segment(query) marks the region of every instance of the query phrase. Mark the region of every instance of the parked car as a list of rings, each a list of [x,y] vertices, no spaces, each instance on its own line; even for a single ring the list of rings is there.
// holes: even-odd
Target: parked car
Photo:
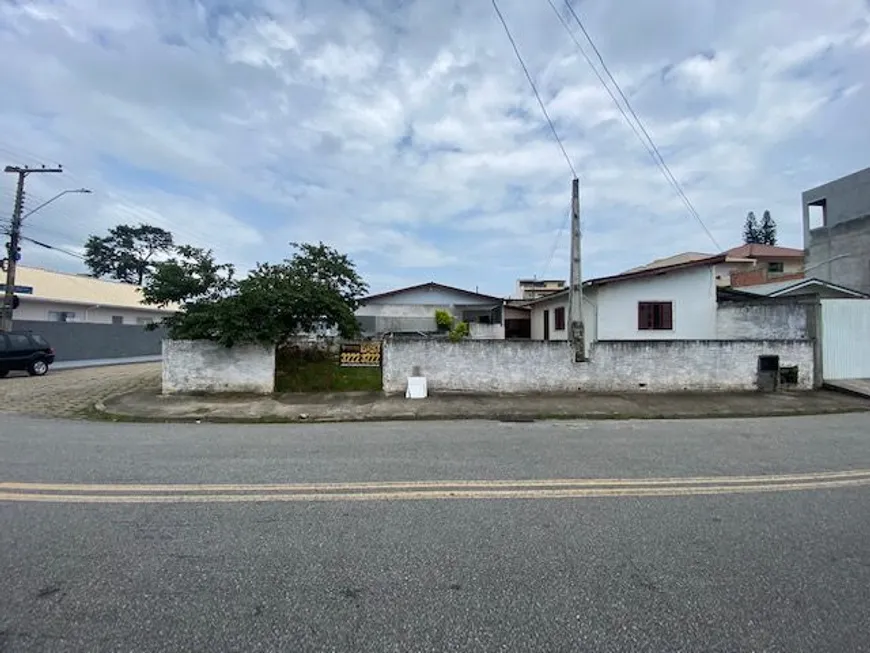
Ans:
[[[10,371],[25,371],[32,376],[41,376],[46,374],[55,358],[55,353],[45,338],[32,332],[16,331],[0,332],[0,378],[7,376]]]

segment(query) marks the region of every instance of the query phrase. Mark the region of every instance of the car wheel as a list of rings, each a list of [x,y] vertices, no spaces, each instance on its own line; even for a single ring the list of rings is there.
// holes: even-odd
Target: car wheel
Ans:
[[[4,378],[5,377],[9,374],[9,370],[0,370],[0,378]]]
[[[49,368],[48,364],[45,360],[41,359],[37,359],[29,364],[27,371],[30,376],[42,376],[46,374]]]

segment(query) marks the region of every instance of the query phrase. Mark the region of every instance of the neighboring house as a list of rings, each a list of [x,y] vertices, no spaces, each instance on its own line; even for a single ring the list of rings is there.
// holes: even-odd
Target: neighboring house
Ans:
[[[870,294],[870,167],[806,191],[802,193],[804,246],[807,253],[806,270],[822,280]]]
[[[724,253],[726,257],[726,261],[717,265],[717,285],[735,287],[778,281],[804,278],[804,250],[759,244],[748,244],[731,249]]]
[[[432,282],[373,295],[361,299],[355,313],[364,335],[376,336],[388,333],[434,333],[438,331],[435,319],[435,311],[439,309],[447,310],[458,320],[468,322],[474,338],[501,339],[505,338],[504,317],[505,299]]]
[[[143,304],[140,287],[134,285],[97,279],[81,275],[51,271],[39,268],[32,268],[18,265],[16,277],[16,293],[20,299],[19,308],[14,311],[14,320],[52,322],[74,322],[112,324],[145,325],[177,311],[173,308],[163,309]],[[0,283],[0,292],[6,289]]]
[[[772,298],[832,299],[867,299],[868,295],[859,291],[851,289],[814,278],[770,282],[756,285],[742,286],[737,289],[740,293]]]
[[[587,345],[596,340],[703,340],[717,338],[717,304],[720,291],[730,286],[733,278],[783,279],[800,273],[802,266],[802,251],[793,249],[754,245],[746,245],[714,256],[691,252],[660,260],[616,275],[589,280],[584,283],[584,300],[583,315]],[[526,303],[531,313],[531,336],[533,340],[567,340],[570,334],[568,289],[548,297]]]
[[[566,285],[566,280],[555,280],[521,279],[517,282],[515,294],[515,299],[524,300],[533,300],[551,295],[565,289]]]
[[[746,244],[731,249],[719,255],[694,252],[687,252],[654,261],[648,264],[630,269],[625,274],[668,268],[703,261],[718,257],[725,257],[716,267],[716,284],[721,287],[734,287],[763,283],[770,281],[803,277],[804,263],[804,250],[791,248],[756,244]]]

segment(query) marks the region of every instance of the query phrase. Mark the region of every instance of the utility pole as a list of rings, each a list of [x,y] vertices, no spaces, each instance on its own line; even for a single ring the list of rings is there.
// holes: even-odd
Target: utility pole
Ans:
[[[581,261],[581,237],[579,203],[579,179],[574,178],[572,182],[571,227],[571,258],[569,304],[569,313],[571,341],[575,352],[575,362],[581,362],[586,360],[585,343],[585,332],[583,320],[583,295]]]
[[[0,331],[11,331],[13,323],[13,309],[15,282],[23,210],[25,194],[25,177],[31,173],[63,173],[62,167],[48,168],[44,166],[37,168],[32,168],[25,166],[6,166],[4,170],[8,173],[14,173],[18,175],[17,188],[7,250],[5,291],[3,296],[2,313],[0,317]]]

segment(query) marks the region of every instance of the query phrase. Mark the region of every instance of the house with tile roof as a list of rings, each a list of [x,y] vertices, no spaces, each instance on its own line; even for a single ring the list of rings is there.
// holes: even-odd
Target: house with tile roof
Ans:
[[[583,312],[587,344],[596,340],[702,340],[719,338],[717,308],[726,288],[803,279],[803,250],[763,245],[742,245],[718,254],[688,252],[662,259],[613,275],[587,280],[584,284],[584,300]],[[569,294],[567,290],[526,303],[530,311],[532,340],[567,340],[569,336],[567,321]],[[762,301],[765,297],[759,293],[746,293],[739,296],[742,301]]]

